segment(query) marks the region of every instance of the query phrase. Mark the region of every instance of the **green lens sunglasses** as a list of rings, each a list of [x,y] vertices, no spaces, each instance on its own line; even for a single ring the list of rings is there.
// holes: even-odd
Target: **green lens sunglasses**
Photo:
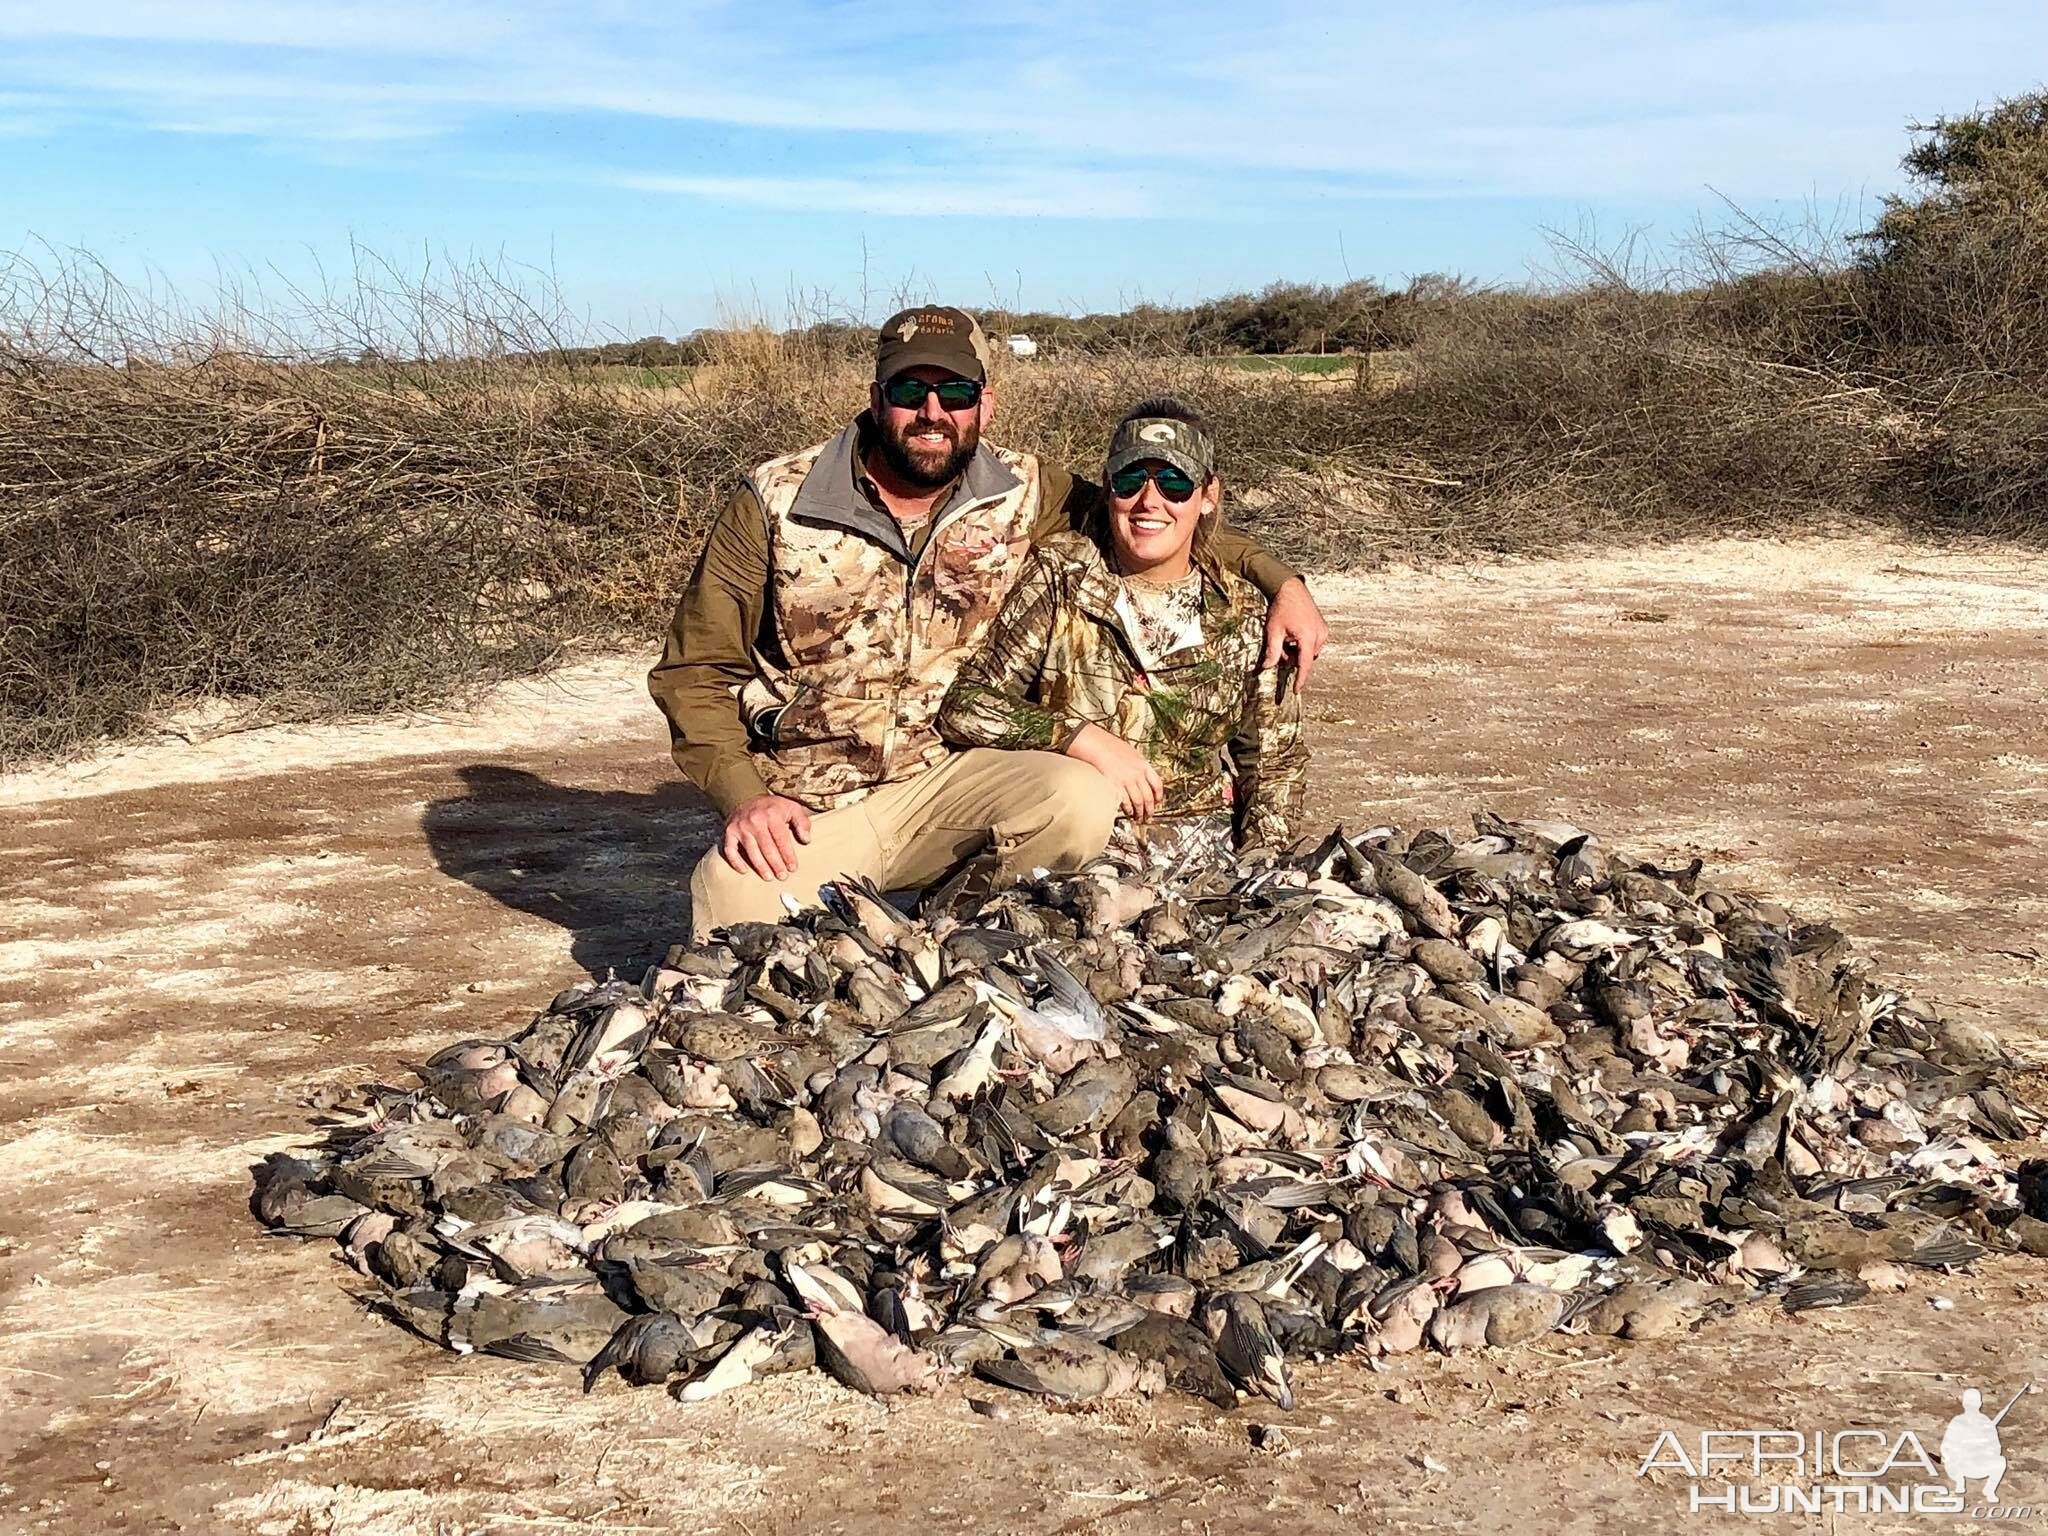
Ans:
[[[909,376],[900,376],[891,379],[882,386],[882,396],[887,403],[900,409],[920,410],[929,394],[936,394],[942,407],[949,411],[960,411],[974,408],[982,398],[983,386],[980,382],[966,379],[954,379],[934,384]]]
[[[1156,483],[1162,496],[1169,502],[1178,503],[1187,501],[1197,489],[1196,482],[1184,471],[1171,465],[1162,464],[1149,469],[1141,465],[1130,466],[1112,475],[1109,481],[1112,492],[1121,499],[1140,495],[1148,478]]]

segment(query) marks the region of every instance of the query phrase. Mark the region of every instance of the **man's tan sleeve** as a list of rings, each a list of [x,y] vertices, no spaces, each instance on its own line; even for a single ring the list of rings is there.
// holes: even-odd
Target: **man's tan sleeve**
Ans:
[[[696,567],[674,613],[662,655],[647,678],[650,694],[670,724],[673,758],[683,773],[726,812],[768,790],[749,754],[749,736],[738,706],[738,689],[754,676],[753,641],[764,619],[769,581],[769,552],[765,513],[751,486],[740,489],[712,522]]]
[[[1034,542],[1069,529],[1095,535],[1107,510],[1102,491],[1094,482],[1060,468],[1045,466],[1041,472],[1041,510],[1033,531]],[[1290,582],[1298,578],[1298,573],[1254,540],[1225,524],[1216,527],[1210,546],[1219,564],[1251,581],[1269,600]]]
[[[1298,578],[1298,573],[1260,544],[1224,522],[1217,526],[1211,538],[1210,547],[1219,564],[1235,571],[1256,586],[1270,601],[1284,587]]]

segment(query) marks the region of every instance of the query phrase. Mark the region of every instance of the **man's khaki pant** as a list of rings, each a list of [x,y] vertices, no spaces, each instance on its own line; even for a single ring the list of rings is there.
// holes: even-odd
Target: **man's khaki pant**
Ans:
[[[1054,753],[976,749],[956,754],[911,779],[884,785],[853,805],[810,815],[810,843],[798,845],[796,875],[780,883],[732,868],[716,846],[697,864],[691,880],[693,938],[703,940],[716,928],[737,921],[778,921],[786,916],[785,892],[801,907],[817,906],[820,887],[837,878],[868,876],[883,890],[917,889],[934,883],[964,859],[992,848],[1001,860],[1003,876],[1038,868],[1075,869],[1103,851],[1119,809],[1117,793],[1106,778],[1088,764]]]

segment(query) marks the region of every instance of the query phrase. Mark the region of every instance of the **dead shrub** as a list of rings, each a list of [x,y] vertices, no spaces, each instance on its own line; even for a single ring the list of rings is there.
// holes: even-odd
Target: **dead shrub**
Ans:
[[[430,700],[592,639],[648,645],[687,575],[707,519],[753,464],[828,436],[866,403],[868,332],[835,317],[787,331],[737,323],[691,339],[696,366],[644,389],[622,381],[612,350],[577,346],[550,285],[527,274],[475,267],[413,280],[368,257],[337,287],[260,302],[232,295],[203,313],[152,303],[80,257],[0,268],[0,763],[69,750],[205,698],[266,718],[380,709]],[[1595,258],[1550,291],[1491,290],[1433,277],[1397,293],[1289,288],[1209,312],[1245,334],[1272,321],[1402,345],[1401,366],[1359,380],[1246,370],[1202,351],[1198,316],[1141,305],[1124,324],[1089,326],[1031,362],[998,357],[996,440],[1092,474],[1116,416],[1136,397],[1170,390],[1218,422],[1232,517],[1298,563],[1319,568],[1487,551],[1536,552],[1725,532],[1790,533],[1875,517],[1924,526],[2038,533],[2048,472],[2043,225],[2040,109],[1937,127],[1928,198],[1894,206],[1861,253],[1842,259],[1749,227],[1706,247],[1707,265],[1684,282]]]
[[[308,305],[298,317],[175,317],[134,306],[87,263],[13,283],[37,302],[14,306],[0,350],[0,580],[10,595],[0,643],[0,760],[65,752],[199,698],[224,701],[252,718],[295,718],[417,704],[530,665],[575,640],[651,636],[685,578],[706,519],[752,464],[827,436],[864,404],[868,374],[860,358],[771,331],[733,332],[685,386],[640,392],[550,351],[541,303],[470,273],[460,294],[395,290]],[[1737,526],[1781,526],[1837,509],[1885,437],[1822,382],[1700,346],[1655,316],[1651,300],[1490,301],[1418,342],[1401,386],[1375,391],[1130,349],[1000,366],[996,439],[1091,473],[1115,419],[1132,399],[1165,389],[1191,397],[1220,424],[1234,515],[1287,556],[1320,567],[1476,549],[1528,549]]]

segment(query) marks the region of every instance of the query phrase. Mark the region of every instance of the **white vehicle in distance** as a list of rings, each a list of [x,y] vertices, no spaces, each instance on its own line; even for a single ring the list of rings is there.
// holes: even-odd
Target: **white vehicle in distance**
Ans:
[[[1029,335],[1014,334],[1006,337],[1005,342],[1012,356],[1018,358],[1027,358],[1035,356],[1038,351],[1038,345]]]

